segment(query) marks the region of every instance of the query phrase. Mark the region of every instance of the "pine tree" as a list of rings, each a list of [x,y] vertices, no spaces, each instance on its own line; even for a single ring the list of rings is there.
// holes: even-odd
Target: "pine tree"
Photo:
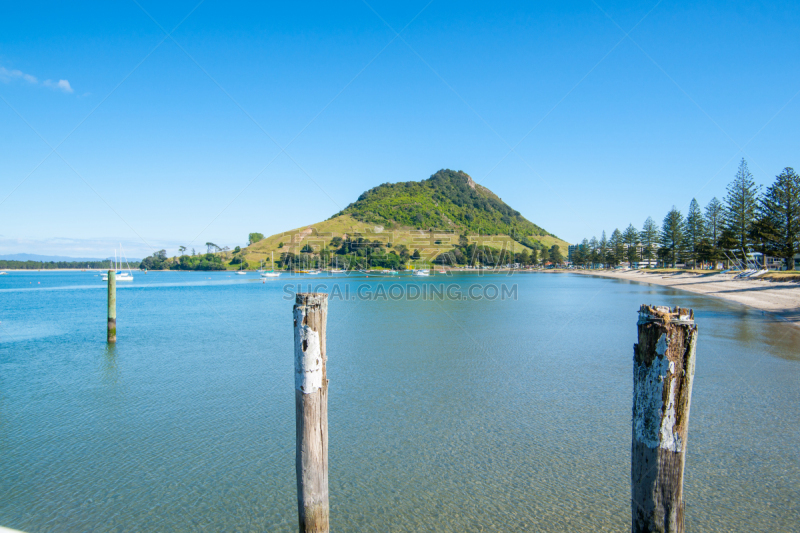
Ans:
[[[755,251],[762,254],[762,266],[766,266],[766,256],[769,254],[776,255],[777,250],[774,244],[777,239],[778,231],[773,221],[765,210],[760,207],[757,211],[756,218],[748,235],[750,241]]]
[[[723,216],[724,209],[722,204],[715,196],[708,204],[705,209],[705,223],[708,237],[715,246],[719,239],[722,228]]]
[[[724,208],[721,202],[715,196],[708,204],[705,209],[705,221],[707,242],[703,244],[705,260],[714,261],[720,259],[719,246],[719,242],[723,227],[723,222]]]
[[[659,235],[659,227],[650,216],[645,221],[640,236],[640,240],[643,246],[642,254],[644,259],[651,260],[655,257],[655,247],[658,243]]]
[[[693,261],[693,267],[696,267],[700,245],[706,236],[705,220],[696,199],[692,199],[686,219],[686,245],[687,257]]]
[[[774,236],[771,238],[777,255],[785,259],[789,270],[795,269],[794,255],[800,250],[800,176],[791,168],[786,167],[777,177],[773,185],[768,188],[761,204],[762,211],[772,224]]]
[[[625,255],[630,267],[632,267],[637,258],[637,244],[639,241],[639,233],[635,227],[630,223],[627,229],[623,232],[622,239],[627,247]]]
[[[599,244],[598,251],[600,262],[604,267],[607,262],[608,243],[605,230],[603,230]]]
[[[586,265],[590,260],[590,247],[589,242],[585,237],[579,246],[581,252],[582,266],[586,266]]]
[[[593,266],[600,263],[598,251],[599,245],[597,238],[593,236],[589,243],[589,261]]]
[[[746,255],[748,244],[748,236],[755,221],[758,202],[759,189],[756,185],[744,159],[742,159],[734,180],[728,185],[724,205],[724,218],[725,226],[736,236],[738,251]]]
[[[616,266],[624,259],[624,244],[622,234],[619,229],[615,229],[611,237],[608,242],[608,252],[607,250],[608,261],[612,266]]]
[[[673,269],[677,263],[677,260],[683,248],[685,232],[685,222],[681,213],[673,206],[669,213],[665,217],[662,225],[660,238],[661,242],[661,248],[670,255],[664,255],[671,258]]]
[[[557,245],[553,245],[549,251],[549,259],[556,265],[562,264],[564,260],[560,251],[560,247]]]

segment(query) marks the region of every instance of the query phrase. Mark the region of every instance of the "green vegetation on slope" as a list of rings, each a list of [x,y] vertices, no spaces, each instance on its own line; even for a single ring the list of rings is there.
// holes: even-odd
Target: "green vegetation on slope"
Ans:
[[[182,255],[179,257],[167,257],[166,250],[161,250],[142,260],[140,268],[148,270],[200,270],[204,271],[219,270],[226,270],[222,255],[211,253],[196,255]]]
[[[362,194],[357,201],[332,217],[350,215],[357,220],[373,224],[379,224],[390,230],[397,226],[424,229],[454,230],[471,234],[492,235],[509,235],[520,243],[533,247],[537,236],[554,236],[526,219],[517,211],[513,209],[488,189],[477,184],[465,172],[443,169],[432,175],[429,179],[418,182],[385,183]]]
[[[386,250],[385,258],[381,253],[369,253],[369,264],[395,268],[396,259],[388,250],[405,248],[418,251],[421,261],[430,261],[444,253],[455,250],[462,238],[488,249],[507,250],[518,253],[527,247],[530,257],[544,257],[554,245],[566,251],[567,243],[524,218],[488,189],[477,184],[463,171],[441,170],[425,181],[381,185],[362,194],[357,201],[327,220],[261,239],[242,249],[239,257],[253,265],[279,268],[296,258],[326,264],[332,258],[330,242],[335,236],[354,243],[364,238]],[[346,258],[340,255],[338,266],[362,264],[365,256]],[[270,262],[273,252],[276,266]],[[406,262],[398,255],[400,265]],[[348,264],[342,259],[354,259]],[[458,265],[460,255],[455,254]],[[228,268],[239,267],[231,263]]]

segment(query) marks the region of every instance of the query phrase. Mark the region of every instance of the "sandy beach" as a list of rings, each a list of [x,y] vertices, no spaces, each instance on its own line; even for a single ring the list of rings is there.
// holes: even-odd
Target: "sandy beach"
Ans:
[[[749,306],[760,310],[769,312],[786,321],[800,327],[800,284],[795,282],[781,282],[752,279],[735,279],[733,274],[700,274],[684,272],[674,273],[666,273],[660,272],[652,273],[640,270],[612,271],[593,270],[591,271],[570,271],[577,274],[598,276],[659,285],[720,298]]]

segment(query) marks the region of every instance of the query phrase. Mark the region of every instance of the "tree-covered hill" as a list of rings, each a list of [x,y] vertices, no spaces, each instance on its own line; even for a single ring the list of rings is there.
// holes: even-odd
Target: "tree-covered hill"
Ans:
[[[385,183],[363,193],[356,201],[334,216],[349,215],[362,222],[384,226],[387,230],[396,227],[407,227],[421,229],[448,229],[471,234],[494,235],[505,234],[524,244],[531,244],[539,236],[554,236],[525,218],[488,189],[475,183],[469,175],[461,171],[443,169],[432,175],[429,179],[417,182]]]

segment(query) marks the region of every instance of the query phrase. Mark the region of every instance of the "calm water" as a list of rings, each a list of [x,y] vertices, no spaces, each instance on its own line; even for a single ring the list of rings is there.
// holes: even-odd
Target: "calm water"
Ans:
[[[629,527],[629,467],[632,361],[638,305],[648,303],[694,307],[700,332],[685,482],[689,531],[791,531],[800,523],[800,330],[744,307],[662,288],[582,276],[532,275],[432,278],[426,283],[517,283],[518,300],[417,300],[331,301],[328,321],[331,519],[336,532],[387,531],[623,531]],[[31,531],[294,531],[296,527],[294,455],[294,407],[291,302],[283,299],[285,279],[267,281],[221,273],[137,273],[133,284],[118,287],[118,344],[110,349],[105,342],[106,286],[95,273],[29,272],[0,276],[0,525]],[[310,279],[355,289],[368,282],[374,292],[380,278]]]

